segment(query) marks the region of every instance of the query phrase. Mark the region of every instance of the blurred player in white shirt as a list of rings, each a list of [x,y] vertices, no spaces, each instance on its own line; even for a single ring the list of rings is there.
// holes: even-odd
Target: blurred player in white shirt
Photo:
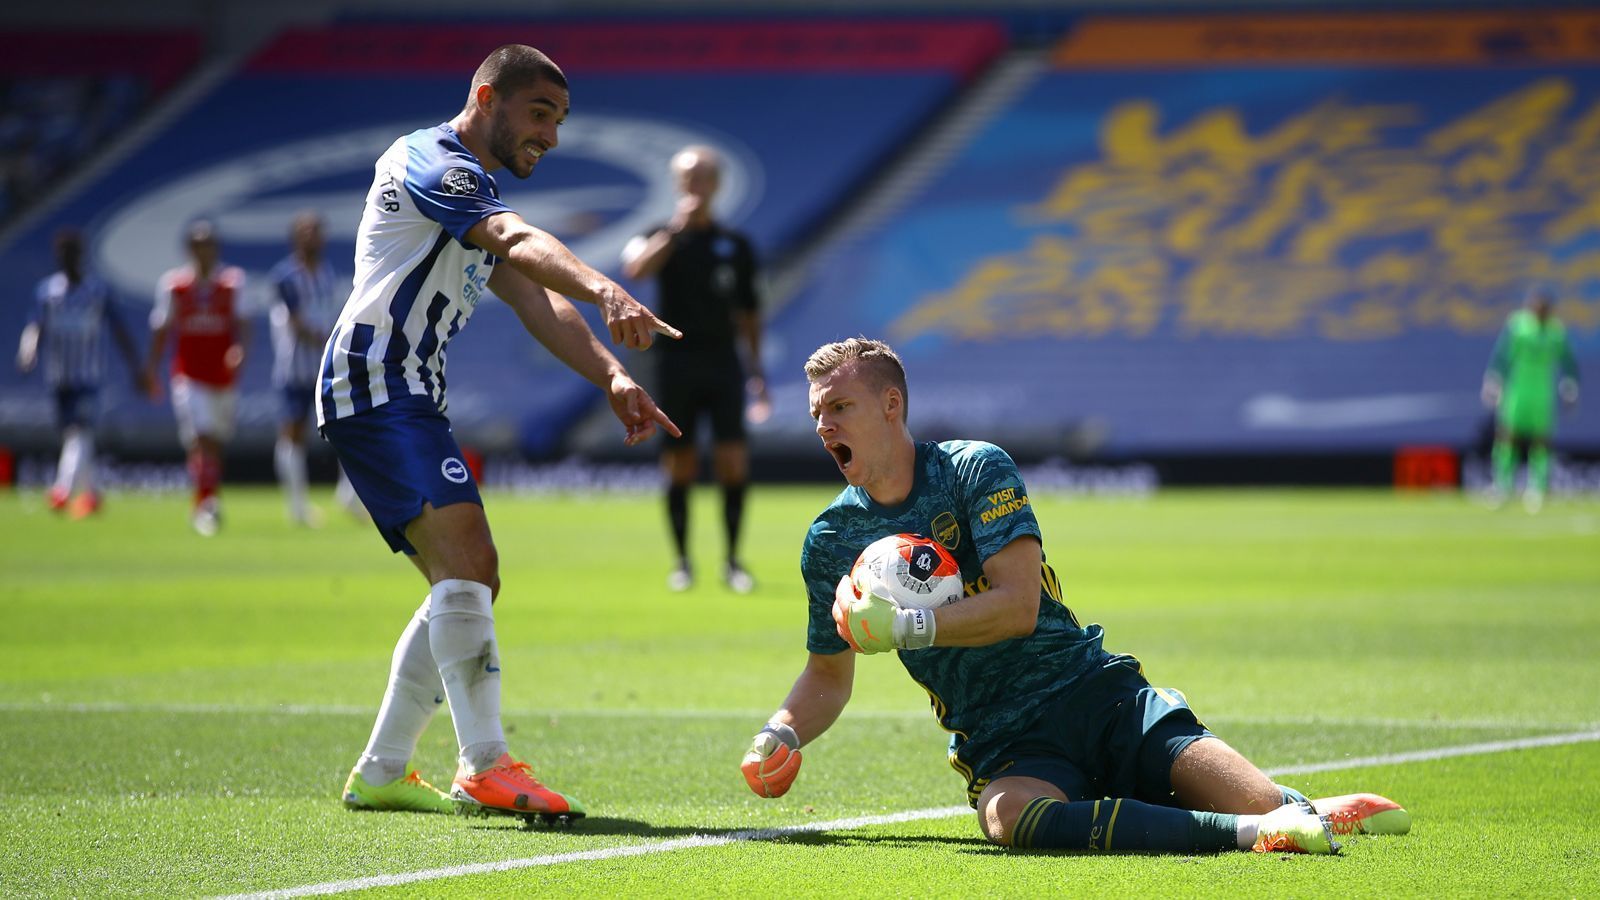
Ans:
[[[104,330],[110,330],[135,379],[143,385],[137,350],[115,307],[115,298],[107,285],[83,267],[83,235],[69,228],[55,235],[54,250],[59,269],[38,284],[34,316],[22,332],[17,357],[18,369],[27,373],[42,361],[45,379],[54,399],[63,442],[56,477],[46,497],[51,510],[62,511],[72,502],[71,515],[77,519],[98,511],[102,501],[94,482],[94,442],[100,389],[104,379]]]
[[[269,276],[271,291],[271,335],[274,353],[272,381],[284,404],[274,456],[276,473],[285,493],[290,521],[313,527],[320,517],[309,503],[305,441],[307,422],[311,415],[321,369],[321,353],[349,294],[349,281],[341,281],[325,258],[323,222],[315,212],[306,211],[295,216],[290,229],[291,254],[275,266]],[[364,517],[365,513],[341,470],[335,496],[354,514]]]

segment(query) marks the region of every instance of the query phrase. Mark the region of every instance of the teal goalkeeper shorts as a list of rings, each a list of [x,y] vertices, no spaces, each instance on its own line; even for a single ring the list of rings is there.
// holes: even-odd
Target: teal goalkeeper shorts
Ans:
[[[969,790],[997,778],[1020,776],[1036,778],[1057,786],[1071,802],[1117,796],[1160,805],[1174,805],[1170,773],[1174,760],[1192,741],[1213,735],[1196,717],[1180,691],[1150,686],[1137,659],[1124,655],[1111,658],[1103,667],[1045,710],[1037,722],[996,757],[998,761],[975,779]]]

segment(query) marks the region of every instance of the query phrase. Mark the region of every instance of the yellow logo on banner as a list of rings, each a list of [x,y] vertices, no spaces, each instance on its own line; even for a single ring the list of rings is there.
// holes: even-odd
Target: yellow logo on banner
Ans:
[[[1600,230],[1600,101],[1581,108],[1571,80],[1549,76],[1481,104],[1477,109],[1417,134],[1428,113],[1419,105],[1323,101],[1261,133],[1251,133],[1237,108],[1214,107],[1181,124],[1164,126],[1157,102],[1133,98],[1114,107],[1101,124],[1100,158],[1066,169],[1046,196],[1015,211],[1028,236],[1024,246],[975,261],[950,289],[920,297],[890,328],[899,341],[932,334],[977,341],[1032,336],[1063,338],[1144,338],[1160,328],[1183,337],[1385,339],[1421,329],[1492,336],[1531,278],[1550,284],[1561,299],[1560,316],[1577,332],[1600,328],[1600,301],[1579,297],[1574,287],[1600,279],[1600,249],[1571,242]]]

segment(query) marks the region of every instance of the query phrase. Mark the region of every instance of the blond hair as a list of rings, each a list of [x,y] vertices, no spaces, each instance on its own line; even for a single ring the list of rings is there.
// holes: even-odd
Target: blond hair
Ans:
[[[809,382],[814,382],[847,364],[858,363],[879,389],[892,386],[900,392],[902,400],[902,422],[909,403],[907,381],[903,363],[893,349],[885,342],[860,336],[823,345],[811,354],[803,367]]]

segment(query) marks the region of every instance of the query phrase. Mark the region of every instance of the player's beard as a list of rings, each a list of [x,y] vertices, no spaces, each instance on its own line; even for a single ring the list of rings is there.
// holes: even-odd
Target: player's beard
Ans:
[[[520,179],[529,177],[533,169],[533,165],[525,159],[519,148],[519,142],[509,126],[501,115],[497,114],[492,118],[488,144],[489,152],[500,164]]]

